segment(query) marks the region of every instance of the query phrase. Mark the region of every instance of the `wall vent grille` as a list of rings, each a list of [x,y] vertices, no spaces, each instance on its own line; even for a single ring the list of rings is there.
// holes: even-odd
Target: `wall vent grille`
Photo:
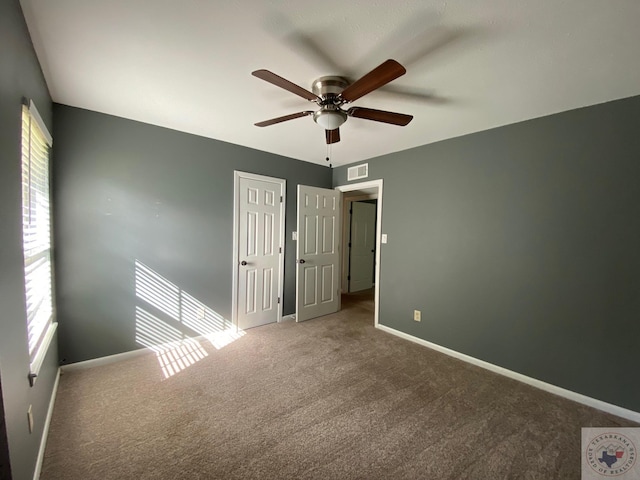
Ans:
[[[348,168],[348,181],[356,180],[366,178],[368,177],[368,163],[363,164],[351,167]]]

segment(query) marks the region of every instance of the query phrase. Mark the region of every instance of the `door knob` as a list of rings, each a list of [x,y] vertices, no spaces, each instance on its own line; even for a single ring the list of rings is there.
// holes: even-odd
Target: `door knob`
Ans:
[[[299,262],[301,264],[302,264],[306,263],[304,259],[300,259]]]
[[[243,260],[240,264],[243,266],[246,266],[247,264],[247,262]]]

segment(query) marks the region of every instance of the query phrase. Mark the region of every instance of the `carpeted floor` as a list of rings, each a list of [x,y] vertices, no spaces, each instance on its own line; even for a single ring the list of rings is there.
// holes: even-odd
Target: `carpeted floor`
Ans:
[[[219,349],[201,341],[205,353],[194,353],[176,374],[166,379],[154,353],[109,365],[67,372],[61,378],[42,470],[42,480],[215,479],[563,479],[580,479],[580,429],[584,426],[634,426],[630,422],[572,402],[484,370],[372,328],[372,303],[357,295],[344,297],[342,312],[299,324],[290,321],[249,330],[244,336]]]

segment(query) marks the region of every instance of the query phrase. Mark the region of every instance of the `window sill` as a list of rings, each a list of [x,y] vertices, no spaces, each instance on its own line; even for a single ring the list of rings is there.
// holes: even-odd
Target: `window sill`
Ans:
[[[50,324],[39,348],[30,365],[28,379],[29,377],[30,387],[34,386],[37,378],[54,336],[57,326],[57,322],[55,322]]]

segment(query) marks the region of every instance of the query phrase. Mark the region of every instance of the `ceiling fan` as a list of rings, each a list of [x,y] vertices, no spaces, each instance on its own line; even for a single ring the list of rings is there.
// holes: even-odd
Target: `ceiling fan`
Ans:
[[[264,127],[290,120],[307,116],[313,116],[314,121],[326,130],[326,144],[332,144],[340,141],[339,127],[350,117],[358,118],[402,126],[406,126],[414,117],[409,115],[355,106],[344,110],[342,107],[383,86],[406,73],[406,69],[395,60],[389,59],[350,85],[345,78],[338,76],[326,76],[316,79],[313,83],[311,92],[265,69],[253,71],[252,75],[317,104],[320,109],[304,111],[256,123],[257,127]]]

